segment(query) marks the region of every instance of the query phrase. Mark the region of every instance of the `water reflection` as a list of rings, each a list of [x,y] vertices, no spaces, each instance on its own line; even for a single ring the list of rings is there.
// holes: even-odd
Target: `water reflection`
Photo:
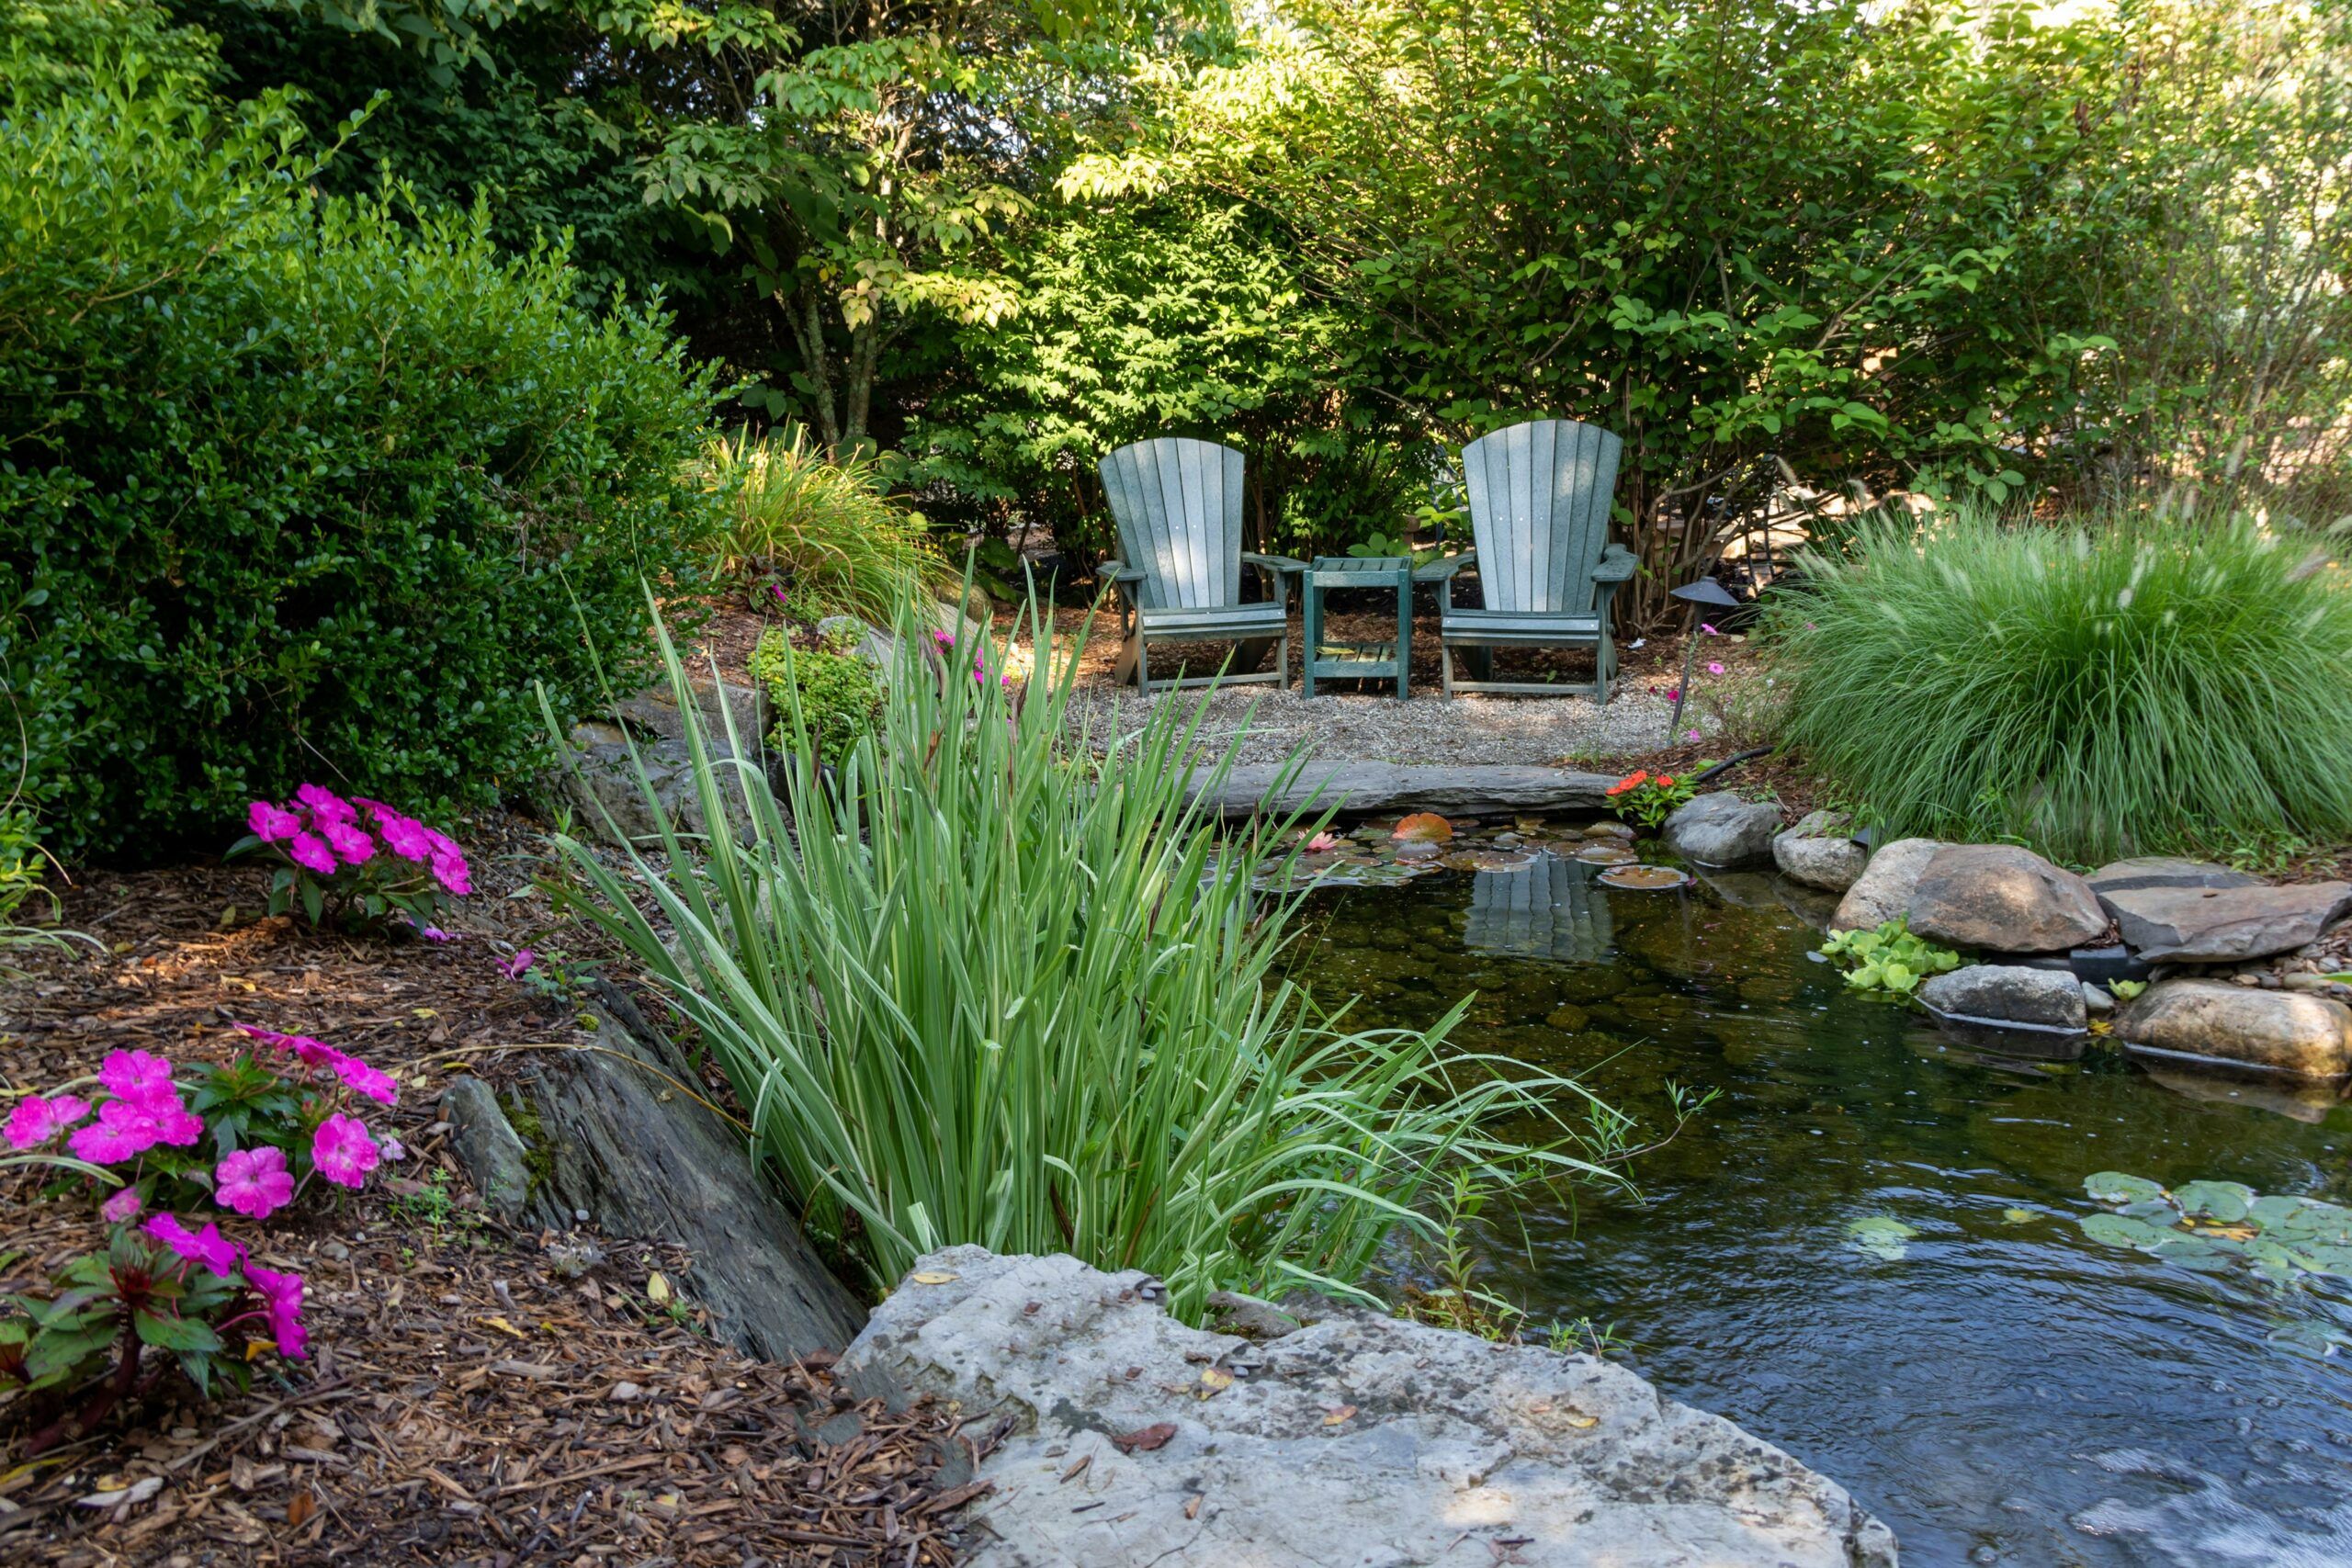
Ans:
[[[1370,1022],[1430,1022],[1467,989],[1480,996],[1456,1042],[1582,1071],[1592,1088],[1629,1111],[1656,1116],[1667,1080],[1723,1091],[1711,1114],[1642,1168],[1643,1201],[1585,1201],[1579,1213],[1514,1217],[1487,1238],[1487,1283],[1547,1321],[1589,1314],[1632,1341],[1634,1363],[1678,1396],[1736,1420],[1837,1478],[1898,1529],[1906,1564],[2352,1564],[2352,1378],[2307,1328],[2352,1327],[2340,1280],[2269,1288],[2243,1274],[2204,1274],[2086,1241],[2084,1175],[2113,1168],[2177,1184],[2200,1176],[2344,1201],[2352,1114],[2327,1096],[2249,1095],[2243,1085],[2172,1084],[2098,1049],[2079,1062],[2023,1060],[1951,1039],[1902,1006],[1854,993],[1806,952],[1818,940],[1770,886],[1612,894],[1571,862],[1518,870],[1438,875],[1411,886],[1317,896],[1329,919],[1299,966],[1308,985],[1366,991]],[[1844,1245],[1846,1224],[1882,1213],[1917,1230],[1901,1260],[1875,1260]]]

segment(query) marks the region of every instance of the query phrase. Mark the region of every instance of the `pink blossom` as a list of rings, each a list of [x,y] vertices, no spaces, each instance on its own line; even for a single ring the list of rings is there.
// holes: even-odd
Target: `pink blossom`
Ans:
[[[470,894],[469,870],[464,859],[452,848],[446,853],[436,848],[431,862],[433,874],[446,890],[454,895],[463,897]]]
[[[312,1037],[282,1033],[239,1022],[235,1027],[250,1036],[277,1050],[293,1055],[304,1066],[331,1069],[345,1056],[342,1052]]]
[[[305,783],[296,791],[296,798],[311,814],[314,823],[350,823],[355,819],[356,812],[352,805],[333,792],[314,784]]]
[[[1716,627],[1710,624],[1702,623],[1698,628],[1702,634],[1710,636],[1720,635]]]
[[[22,1151],[45,1144],[59,1133],[81,1121],[89,1114],[89,1104],[78,1097],[64,1095],[47,1097],[34,1095],[21,1100],[8,1117],[6,1134],[12,1148]]]
[[[165,1244],[182,1258],[199,1264],[217,1274],[226,1275],[236,1271],[245,1257],[243,1249],[222,1235],[216,1224],[207,1223],[201,1232],[192,1233],[170,1213],[159,1213],[151,1218],[143,1228],[146,1233]]]
[[[331,1066],[344,1085],[352,1091],[388,1106],[397,1105],[398,1097],[396,1082],[390,1075],[344,1053],[336,1052]]]
[[[1321,852],[1330,851],[1339,847],[1340,840],[1329,832],[1317,832],[1304,846],[1306,852]]]
[[[301,820],[292,813],[266,801],[256,800],[249,804],[248,821],[250,830],[264,841],[274,842],[289,839],[301,829]]]
[[[151,1094],[171,1089],[172,1066],[168,1061],[147,1051],[115,1051],[106,1055],[97,1075],[101,1086],[123,1100],[142,1100]]]
[[[534,965],[537,958],[534,950],[523,949],[518,952],[501,968],[509,978],[519,978]]]
[[[420,938],[437,943],[444,943],[455,940],[453,935],[435,926],[411,922]]]
[[[114,1224],[127,1224],[137,1217],[143,1208],[143,1201],[137,1188],[126,1185],[102,1204],[99,1211],[103,1218]]]
[[[340,860],[348,864],[356,865],[364,863],[372,857],[376,848],[374,840],[366,833],[356,827],[343,823],[328,822],[322,827],[321,832]]]
[[[356,1190],[364,1184],[367,1175],[378,1165],[380,1151],[362,1122],[348,1115],[337,1113],[325,1118],[314,1134],[312,1156],[318,1173],[326,1179]]]
[[[243,1269],[245,1279],[261,1299],[280,1354],[294,1359],[306,1358],[306,1332],[300,1319],[305,1286],[300,1276],[290,1272],[282,1272],[250,1263]]]
[[[267,1145],[234,1151],[222,1158],[215,1168],[217,1203],[258,1220],[291,1202],[295,1185],[284,1152]]]
[[[298,864],[320,875],[334,875],[339,864],[327,841],[308,831],[296,834],[287,844],[286,853]]]
[[[1702,738],[1701,732],[1694,728],[1686,732],[1685,739],[1690,741],[1699,741]]]
[[[1804,623],[1804,629],[1809,631],[1818,629],[1815,622],[1807,621]]]
[[[176,1091],[166,1085],[162,1090],[147,1089],[141,1099],[118,1099],[99,1107],[96,1122],[74,1131],[67,1144],[74,1156],[98,1164],[113,1164],[137,1156],[158,1144],[186,1147],[198,1142],[203,1132],[202,1119],[183,1106]]]
[[[384,842],[397,856],[413,863],[424,863],[434,855],[435,848],[431,836],[419,821],[379,807],[375,815]]]
[[[1681,696],[1681,692],[1679,686],[1668,688],[1664,694],[1668,701],[1679,701]]]
[[[383,1157],[396,1162],[404,1160],[407,1156],[407,1151],[403,1144],[396,1137],[388,1135],[379,1145]]]
[[[1714,675],[1723,675],[1725,671],[1725,666],[1720,662],[1710,662],[1706,667],[1708,673]]]

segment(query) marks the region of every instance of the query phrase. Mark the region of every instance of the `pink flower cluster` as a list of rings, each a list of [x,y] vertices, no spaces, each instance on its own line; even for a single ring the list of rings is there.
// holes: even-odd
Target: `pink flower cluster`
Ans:
[[[270,1269],[252,1262],[246,1247],[223,1236],[215,1224],[209,1223],[194,1233],[172,1214],[160,1213],[151,1218],[142,1229],[181,1258],[223,1277],[240,1274],[260,1302],[259,1314],[266,1320],[279,1353],[294,1360],[306,1358],[307,1332],[300,1319],[304,1291],[303,1280],[297,1274]]]
[[[74,1157],[98,1165],[120,1163],[157,1145],[188,1146],[203,1135],[203,1120],[185,1106],[167,1061],[144,1051],[116,1051],[107,1055],[96,1077],[111,1098],[96,1106],[96,1121],[79,1126],[92,1112],[92,1103],[74,1095],[30,1096],[18,1102],[7,1121],[6,1134],[11,1147],[19,1151],[38,1147],[70,1128],[68,1148]]]
[[[398,1104],[397,1083],[390,1076],[334,1047],[312,1037],[287,1034],[240,1022],[234,1027],[248,1036],[280,1052],[293,1055],[303,1066],[330,1074],[342,1082],[345,1088],[388,1107]]]
[[[287,806],[254,799],[248,807],[248,827],[262,842],[277,845],[297,865],[321,877],[334,876],[342,867],[364,865],[375,857],[379,844],[393,856],[428,868],[440,887],[461,897],[470,893],[469,869],[458,844],[448,837],[378,801],[357,796],[348,801],[322,786],[305,782]],[[376,829],[372,837],[361,824],[363,811]]]
[[[985,684],[988,675],[987,661],[985,649],[975,650],[973,676],[976,682]],[[950,650],[955,647],[956,639],[954,634],[944,629],[937,629],[933,632],[933,640],[943,653]],[[1010,672],[999,676],[1000,686],[1010,691],[1014,682]]]

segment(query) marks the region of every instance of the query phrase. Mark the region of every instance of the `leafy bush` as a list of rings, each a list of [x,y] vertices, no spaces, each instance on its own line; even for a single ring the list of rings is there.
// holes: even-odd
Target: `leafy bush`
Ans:
[[[1212,1288],[1363,1293],[1360,1282],[1393,1231],[1435,1232],[1417,1205],[1464,1167],[1502,1187],[1536,1176],[1603,1178],[1623,1151],[1626,1123],[1568,1080],[1504,1060],[1449,1054],[1445,1031],[1344,1032],[1272,974],[1293,906],[1251,892],[1298,837],[1295,822],[1266,823],[1229,838],[1183,799],[1200,716],[1165,705],[1098,760],[1068,741],[1077,652],[1018,687],[969,674],[961,648],[942,652],[909,627],[878,725],[825,784],[805,753],[787,761],[791,831],[766,789],[731,766],[695,769],[705,820],[744,820],[750,841],[668,842],[626,880],[586,845],[564,843],[595,919],[650,974],[722,1066],[795,1204],[881,1283],[893,1282],[923,1249],[965,1241],[1008,1252],[1068,1250],[1102,1268],[1150,1269],[1168,1281],[1173,1310],[1195,1319]],[[1590,1109],[1590,1126],[1565,1118],[1566,1101]],[[691,702],[687,744],[705,752]],[[1053,646],[1033,606],[1036,647]]]
[[[1952,972],[1960,966],[1960,955],[1909,931],[1906,918],[1899,916],[1872,930],[1831,931],[1819,953],[1847,966],[1846,982],[1854,988],[1911,994],[1922,979],[1931,975]]]
[[[73,856],[153,856],[216,836],[266,784],[326,769],[349,786],[392,799],[480,795],[531,761],[538,743],[534,681],[573,707],[596,688],[583,631],[632,667],[645,649],[642,577],[668,574],[705,500],[684,477],[712,397],[708,373],[687,373],[659,316],[626,307],[595,320],[578,310],[560,248],[504,257],[489,240],[486,214],[408,214],[386,199],[326,202],[307,194],[317,161],[288,151],[293,123],[279,100],[219,108],[191,74],[155,72],[137,48],[101,34],[64,89],[52,59],[0,62],[0,224],[12,237],[0,293],[0,604],[18,606],[0,633],[0,681],[28,724],[29,788],[52,851]]]
[[[1786,696],[1784,733],[1888,831],[1954,839],[2017,838],[2068,862],[2297,836],[2321,841],[2352,836],[2352,589],[2338,537],[2268,531],[2248,521],[2198,524],[2113,518],[2075,527],[2007,526],[1979,513],[1939,513],[1923,526],[1881,518],[1862,530],[1852,562],[1814,561],[1804,587],[1778,597],[1767,622]]]
[[[952,586],[953,575],[928,539],[924,519],[888,500],[872,458],[860,455],[832,461],[796,429],[789,436],[744,433],[710,439],[704,450],[700,471],[724,518],[706,540],[712,570],[817,613],[847,613],[887,624],[904,597]]]
[[[1657,830],[1678,808],[1695,797],[1696,787],[1686,779],[1679,781],[1670,775],[1641,770],[1620,779],[1606,791],[1619,818]]]
[[[804,741],[820,761],[831,765],[842,762],[857,741],[872,731],[884,696],[879,671],[855,649],[854,637],[839,626],[830,636],[809,628],[797,646],[786,626],[772,626],[763,633],[751,661],[751,671],[767,694],[777,718],[771,740],[780,750],[801,749]]]

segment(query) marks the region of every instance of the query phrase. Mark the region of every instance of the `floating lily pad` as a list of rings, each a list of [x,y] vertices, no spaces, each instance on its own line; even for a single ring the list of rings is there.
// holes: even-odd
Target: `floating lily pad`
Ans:
[[[2257,1194],[2250,1188],[2237,1182],[2194,1180],[2177,1190],[2173,1196],[2185,1213],[2229,1223],[2246,1219]]]
[[[1635,863],[1639,858],[1634,852],[1622,844],[1611,841],[1588,843],[1575,852],[1574,858],[1581,863],[1609,866],[1621,866]]]
[[[1688,874],[1671,867],[1640,864],[1621,864],[1611,866],[1599,874],[1598,881],[1613,887],[1640,890],[1669,890],[1686,886],[1692,880]]]
[[[1437,843],[1446,841],[1453,836],[1453,829],[1446,818],[1434,813],[1421,812],[1408,815],[1402,818],[1392,831],[1391,837],[1401,843]]]
[[[2021,1224],[2029,1223],[2037,1217],[2033,1212],[2023,1208],[2011,1207],[2004,1210],[2002,1215],[2005,1224],[2012,1225]]]
[[[2284,1324],[2266,1336],[2269,1342],[2293,1353],[2319,1359],[2337,1358],[2346,1347],[2352,1347],[2352,1335],[2330,1325],[2310,1320]]]
[[[2144,1251],[2152,1251],[2169,1237],[2182,1233],[2153,1225],[2143,1220],[2113,1213],[2099,1213],[2083,1216],[2080,1223],[2084,1234],[2091,1240],[2106,1245],[2130,1247]]]
[[[2086,1190],[2094,1201],[2111,1203],[2131,1203],[2163,1199],[2165,1190],[2158,1184],[2144,1179],[2115,1171],[2103,1171],[2086,1178],[2083,1183]]]
[[[1868,1215],[1850,1221],[1847,1226],[1848,1246],[1885,1261],[1898,1261],[1907,1256],[1906,1241],[1919,1234],[1916,1228],[1888,1215]]]

